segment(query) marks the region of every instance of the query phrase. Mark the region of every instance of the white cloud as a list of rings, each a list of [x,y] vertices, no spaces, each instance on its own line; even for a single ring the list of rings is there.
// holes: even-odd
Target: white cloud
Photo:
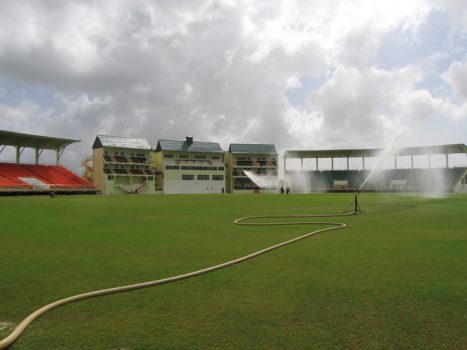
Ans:
[[[400,114],[395,111],[395,105],[407,96],[421,79],[420,71],[413,68],[407,68],[391,71],[372,68],[368,69],[346,68],[342,66],[336,70],[325,84],[311,96],[311,106],[323,120],[321,131],[322,141],[330,145],[335,144],[348,147],[353,144],[364,143],[368,146],[380,143],[387,135],[389,130],[393,131],[399,128],[401,124],[410,122],[402,119]],[[408,118],[414,118],[411,114]]]
[[[39,124],[36,115],[41,112],[39,108],[33,101],[23,101],[19,106],[13,106],[0,102],[0,108],[1,124],[3,129],[7,129],[13,130],[17,129],[31,131],[36,130]]]
[[[432,114],[444,113],[459,120],[461,106],[447,100],[434,99],[429,90],[417,87],[424,75],[424,68],[414,66],[392,71],[373,68],[371,62],[384,34],[398,27],[413,40],[434,4],[423,0],[383,2],[366,0],[352,1],[290,1],[286,0],[242,1],[158,1],[142,0],[113,2],[101,1],[57,2],[42,1],[26,2],[6,0],[0,6],[0,74],[6,78],[53,88],[57,93],[54,105],[40,108],[41,102],[27,95],[23,105],[10,101],[2,101],[0,129],[39,130],[46,134],[83,139],[83,145],[75,146],[83,154],[89,152],[92,140],[98,132],[149,138],[152,144],[158,138],[180,138],[189,133],[198,139],[220,141],[225,148],[229,142],[273,142],[280,149],[326,145],[334,148],[345,142],[349,146],[378,146],[381,137],[396,129]],[[311,95],[310,104],[296,107],[290,105],[285,95],[288,90],[309,89],[300,79],[311,75],[328,77],[320,88],[313,87],[303,93]],[[465,95],[463,82],[457,78],[465,63],[449,68],[449,82],[458,95]]]
[[[444,79],[450,86],[458,97],[466,101],[467,101],[467,58],[462,62],[456,61],[452,63],[448,69],[443,75]]]

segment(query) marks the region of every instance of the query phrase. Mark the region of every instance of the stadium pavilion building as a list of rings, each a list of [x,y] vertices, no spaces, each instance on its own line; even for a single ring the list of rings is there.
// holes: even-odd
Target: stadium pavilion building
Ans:
[[[194,141],[193,137],[187,136],[185,140],[181,141],[177,140],[159,140],[156,148],[152,155],[152,164],[156,172],[156,188],[164,193],[225,193],[225,167],[223,161],[224,154],[219,143]]]
[[[249,171],[256,175],[263,176],[267,176],[270,178],[278,178],[278,166],[277,159],[278,155],[274,144],[230,144],[229,151],[226,155],[225,163],[228,169],[227,176],[227,188],[229,193],[240,193],[257,192],[260,190],[259,186],[252,181],[244,172]]]
[[[386,156],[394,162],[391,168],[379,171],[373,175],[362,190],[369,191],[448,192],[467,192],[467,166],[450,166],[450,155],[458,154],[467,156],[467,146],[463,144],[449,144],[444,145],[399,148]],[[357,191],[371,171],[366,165],[366,159],[380,157],[383,152],[383,149],[343,149],[341,150],[287,150],[284,155],[284,179],[291,187],[293,192]],[[288,159],[300,159],[300,170],[287,170],[287,163]],[[414,157],[425,158],[428,166],[424,168],[417,168],[414,164]],[[304,159],[314,159],[315,163],[314,170],[304,170],[303,163]],[[320,170],[320,162],[326,159],[331,162],[331,169]],[[336,159],[345,161],[347,167],[337,170],[334,165]],[[434,168],[432,161],[433,156],[440,157],[444,160],[442,167],[438,164]],[[360,166],[356,169],[350,169],[350,160],[360,159]],[[404,168],[399,165],[404,158],[409,165]]]
[[[145,138],[132,138],[104,135],[97,135],[93,145],[93,174],[94,184],[99,191],[103,194],[117,194],[132,193],[151,194],[155,193],[155,176],[153,171],[150,166],[150,158],[151,148],[148,142]]]

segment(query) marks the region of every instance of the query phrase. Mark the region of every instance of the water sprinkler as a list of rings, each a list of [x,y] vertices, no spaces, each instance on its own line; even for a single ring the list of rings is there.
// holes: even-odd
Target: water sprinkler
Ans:
[[[355,191],[354,196],[354,210],[353,214],[356,215],[362,212],[359,205],[358,199],[359,191]]]

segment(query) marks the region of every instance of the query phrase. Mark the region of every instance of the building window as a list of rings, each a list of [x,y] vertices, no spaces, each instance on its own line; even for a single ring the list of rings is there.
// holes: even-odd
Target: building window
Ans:
[[[200,155],[195,155],[194,158],[197,159],[206,159],[206,156]]]
[[[167,154],[166,153],[165,158],[173,158],[174,157],[173,154]]]
[[[217,169],[217,167],[209,166],[186,166],[182,165],[181,167],[180,165],[181,170],[193,170],[200,171],[198,170],[205,171],[216,171]]]
[[[222,181],[224,180],[224,176],[222,175],[212,175],[212,180],[217,181]]]
[[[182,176],[182,180],[194,180],[194,175],[183,174]]]
[[[148,176],[150,177],[147,177],[148,181],[153,181],[153,177],[152,176]]]
[[[166,165],[165,168],[167,170],[180,170],[180,167],[176,165]]]
[[[209,175],[197,175],[197,180],[206,181],[210,180],[209,179]]]
[[[215,160],[220,160],[220,157],[218,156],[212,156],[212,159]]]
[[[187,159],[190,157],[187,155],[179,155],[179,159]]]
[[[218,167],[219,172],[220,171],[224,171],[224,167]]]
[[[114,180],[114,176],[110,175],[108,175],[108,180]]]

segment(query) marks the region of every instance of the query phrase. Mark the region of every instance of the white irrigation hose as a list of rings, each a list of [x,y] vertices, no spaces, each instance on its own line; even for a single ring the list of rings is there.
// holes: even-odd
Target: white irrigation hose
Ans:
[[[315,222],[311,221],[274,223],[267,223],[263,222],[249,223],[243,222],[248,220],[259,219],[282,218],[330,217],[355,215],[351,211],[350,213],[327,215],[300,215],[278,216],[252,216],[240,218],[234,221],[234,224],[253,226],[280,225],[302,225],[307,224],[332,225],[330,227],[310,232],[303,235],[258,251],[242,257],[217,265],[189,273],[158,280],[118,287],[89,292],[73,296],[53,302],[53,303],[46,305],[35,311],[18,324],[18,326],[7,337],[0,341],[0,350],[5,349],[15,342],[28,326],[37,318],[47,312],[63,305],[82,300],[101,296],[125,292],[155,286],[170,283],[215,271],[229,266],[243,262],[284,246],[323,232],[344,228],[347,224],[334,222]]]

